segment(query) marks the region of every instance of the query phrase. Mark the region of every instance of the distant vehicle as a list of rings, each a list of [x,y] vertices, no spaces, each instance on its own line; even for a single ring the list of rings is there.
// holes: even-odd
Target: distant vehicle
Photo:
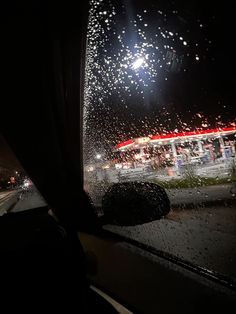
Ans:
[[[202,164],[202,161],[200,156],[195,156],[197,157],[191,157],[190,164]]]
[[[30,179],[26,178],[25,178],[20,186],[20,188],[26,191],[30,190],[31,188],[32,190],[33,184],[33,183]]]

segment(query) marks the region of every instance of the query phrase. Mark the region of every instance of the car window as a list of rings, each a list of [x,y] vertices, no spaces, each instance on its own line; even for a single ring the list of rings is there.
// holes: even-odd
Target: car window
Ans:
[[[34,184],[21,165],[3,137],[2,137],[0,133],[0,216],[10,213],[14,212],[18,212],[34,208],[37,208],[47,206],[46,202],[37,189]]]
[[[164,188],[168,195],[172,210],[161,219],[133,226],[105,225],[106,229],[173,255],[189,262],[234,278],[236,274],[236,165],[235,157],[236,139],[236,116],[233,96],[234,84],[234,54],[231,44],[233,36],[233,20],[229,4],[197,1],[124,1],[91,0],[87,34],[84,100],[84,188],[90,195],[96,207],[98,215],[103,216],[102,199],[107,190],[116,183],[139,181],[155,183]]]

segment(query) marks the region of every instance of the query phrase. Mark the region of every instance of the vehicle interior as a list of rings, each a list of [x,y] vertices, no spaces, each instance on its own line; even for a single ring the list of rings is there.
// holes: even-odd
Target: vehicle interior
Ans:
[[[86,50],[88,43],[87,30],[89,18],[89,11],[95,1],[28,1],[23,2],[13,1],[4,3],[1,11],[3,24],[2,48],[3,52],[2,63],[3,83],[1,109],[1,135],[0,142],[2,155],[8,148],[15,157],[45,201],[42,205],[17,211],[12,210],[19,198],[7,213],[0,216],[1,288],[1,307],[9,312],[14,310],[30,312],[43,311],[62,311],[68,313],[191,313],[207,312],[219,313],[232,311],[236,303],[236,280],[231,273],[227,274],[180,256],[162,248],[154,247],[149,239],[145,243],[132,236],[132,228],[157,221],[162,221],[174,208],[163,186],[145,180],[121,182],[113,182],[102,196],[102,214],[98,214],[96,202],[85,187],[84,139],[87,133],[84,129],[84,110],[87,61]],[[114,1],[116,6],[124,3],[128,6],[135,5],[134,1]],[[228,205],[235,210],[235,200],[232,195]],[[187,246],[184,241],[189,236],[186,232],[179,239]],[[165,239],[165,231],[160,223],[159,227]],[[105,1],[104,7],[109,9],[110,1]],[[95,121],[93,125],[94,129],[100,123]],[[232,256],[231,266],[235,262]],[[97,5],[104,0],[97,0]],[[178,240],[178,233],[173,237]],[[164,241],[167,248],[170,244]]]

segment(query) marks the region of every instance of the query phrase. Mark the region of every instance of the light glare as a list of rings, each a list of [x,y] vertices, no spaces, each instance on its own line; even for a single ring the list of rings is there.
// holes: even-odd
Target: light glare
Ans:
[[[134,70],[137,69],[143,64],[144,60],[143,58],[138,58],[133,64],[133,68]]]

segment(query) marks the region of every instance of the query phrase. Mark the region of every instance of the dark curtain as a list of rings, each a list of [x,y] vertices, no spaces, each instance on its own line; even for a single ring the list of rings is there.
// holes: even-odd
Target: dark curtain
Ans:
[[[1,125],[3,134],[21,163],[44,197],[49,205],[66,224],[82,224],[86,221],[91,224],[94,218],[89,208],[87,196],[83,193],[82,150],[82,116],[81,111],[83,75],[84,68],[86,33],[86,26],[88,14],[88,1],[32,1],[20,2],[16,1],[4,5],[1,12],[4,31],[2,41],[3,56],[2,60],[3,98],[1,102]]]

